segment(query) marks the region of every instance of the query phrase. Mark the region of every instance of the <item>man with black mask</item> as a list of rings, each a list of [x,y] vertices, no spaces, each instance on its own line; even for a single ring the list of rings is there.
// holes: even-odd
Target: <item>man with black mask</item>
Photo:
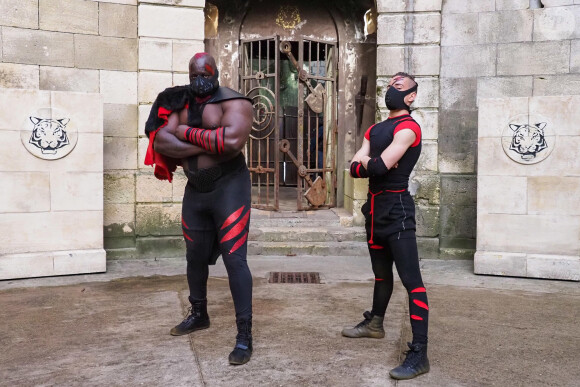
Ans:
[[[215,264],[220,253],[228,273],[230,287],[236,314],[237,333],[235,346],[229,357],[230,364],[236,365],[248,363],[252,353],[252,277],[247,264],[247,240],[250,221],[251,193],[250,176],[242,151],[251,131],[253,116],[252,104],[248,98],[228,88],[219,86],[219,73],[213,57],[206,53],[198,53],[190,60],[189,69],[190,85],[171,87],[160,93],[153,105],[145,130],[150,142],[144,164],[155,165],[155,175],[161,179],[171,180],[177,165],[181,165],[188,179],[184,194],[182,210],[182,228],[186,246],[187,276],[189,291],[190,312],[183,321],[170,330],[170,334],[176,336],[188,334],[197,330],[209,328],[210,320],[207,310],[207,295],[208,265]]]
[[[374,338],[384,338],[383,320],[393,289],[393,275],[392,266],[394,262],[401,280],[408,293],[410,318],[413,336],[413,342],[408,344],[410,349],[402,364],[390,371],[390,376],[395,379],[410,379],[429,371],[429,362],[427,356],[428,304],[426,291],[421,278],[415,232],[416,228],[414,202],[408,190],[409,177],[419,157],[421,150],[421,130],[419,124],[410,116],[410,104],[415,100],[417,93],[417,84],[412,76],[406,73],[399,72],[390,79],[385,98],[386,106],[390,110],[388,119],[370,127],[365,134],[362,146],[353,158],[350,167],[351,176],[357,178],[369,178],[369,188],[368,199],[361,209],[365,217],[368,246],[373,270],[375,277],[372,310],[364,312],[364,320],[352,328],[345,328],[342,332],[343,336],[353,338],[367,337]]]

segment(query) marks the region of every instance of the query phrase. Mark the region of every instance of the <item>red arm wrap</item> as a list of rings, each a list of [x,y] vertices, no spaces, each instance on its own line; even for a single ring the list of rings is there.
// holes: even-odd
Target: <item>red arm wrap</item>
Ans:
[[[225,127],[219,127],[216,129],[212,130],[196,128],[189,127],[185,133],[185,139],[194,145],[198,146],[211,153],[218,154],[222,154],[224,151],[224,139]]]

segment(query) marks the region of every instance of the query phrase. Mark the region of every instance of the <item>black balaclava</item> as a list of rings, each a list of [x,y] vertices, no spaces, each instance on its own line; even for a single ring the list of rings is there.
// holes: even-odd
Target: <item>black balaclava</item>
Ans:
[[[388,109],[392,111],[401,110],[406,110],[410,113],[410,106],[404,102],[404,98],[411,93],[417,91],[417,84],[411,88],[404,91],[399,91],[393,86],[388,87],[387,91],[385,95],[385,103]]]
[[[189,85],[192,92],[196,97],[205,97],[214,93],[219,87],[219,71],[215,68],[215,73],[209,78],[207,78],[200,76],[195,77],[193,81]]]

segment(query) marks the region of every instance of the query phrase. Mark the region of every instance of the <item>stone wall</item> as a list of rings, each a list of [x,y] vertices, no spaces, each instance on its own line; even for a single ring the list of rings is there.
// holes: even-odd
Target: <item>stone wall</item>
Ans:
[[[180,235],[179,220],[180,203],[184,182],[178,177],[173,185],[153,178],[151,167],[144,167],[143,162],[147,141],[143,133],[144,123],[152,101],[158,92],[169,86],[187,83],[188,60],[194,52],[203,51],[204,25],[203,0],[106,0],[99,1],[78,0],[0,0],[0,35],[1,39],[0,88],[64,91],[101,94],[104,102],[103,112],[104,192],[104,238],[109,257],[146,256],[149,250],[138,243],[139,237]],[[158,245],[162,255],[164,243]],[[166,245],[171,248],[173,240]]]
[[[480,99],[479,108],[478,154],[477,251],[475,255],[475,273],[573,280],[580,281],[580,129],[578,125],[580,96],[524,97],[488,99]],[[531,141],[531,132],[536,136]]]
[[[377,90],[378,120],[385,120],[388,115],[384,100],[388,80],[395,72],[404,71],[414,75],[419,86],[417,99],[412,106],[414,110],[412,115],[420,124],[423,132],[422,153],[410,182],[410,191],[414,195],[417,208],[417,234],[421,258],[437,258],[439,254],[440,216],[440,184],[438,172],[439,136],[439,93],[441,22],[441,0],[377,0],[377,9],[379,14],[377,20]]]
[[[92,93],[57,92],[33,90],[0,89],[0,142],[4,145],[0,162],[0,180],[3,187],[0,192],[0,279],[46,276],[98,272],[106,271],[106,255],[103,246],[103,122],[102,117],[103,105],[101,95]]]

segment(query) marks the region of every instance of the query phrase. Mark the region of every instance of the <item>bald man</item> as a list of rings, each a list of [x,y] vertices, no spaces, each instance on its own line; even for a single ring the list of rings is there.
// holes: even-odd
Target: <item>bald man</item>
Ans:
[[[252,353],[252,278],[246,259],[251,203],[251,185],[249,171],[241,152],[249,136],[253,118],[253,107],[248,98],[228,88],[219,86],[219,73],[213,57],[206,53],[198,53],[191,58],[189,65],[189,85],[168,88],[157,97],[146,125],[146,131],[150,142],[145,164],[155,165],[155,173],[158,178],[170,180],[177,165],[181,165],[188,180],[185,190],[182,209],[182,227],[186,246],[187,278],[189,289],[190,312],[183,321],[170,330],[170,334],[176,336],[188,334],[198,330],[209,328],[210,320],[207,310],[207,294],[208,266],[216,263],[217,257],[221,255],[228,273],[230,288],[235,308],[237,329],[236,344],[229,356],[229,364],[238,365],[248,363]]]

